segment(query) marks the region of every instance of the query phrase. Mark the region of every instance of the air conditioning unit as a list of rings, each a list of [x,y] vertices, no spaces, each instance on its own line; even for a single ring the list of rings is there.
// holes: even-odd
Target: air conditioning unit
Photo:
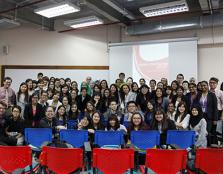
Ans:
[[[8,18],[4,18],[0,19],[0,29],[8,29],[18,27],[21,25],[20,23],[13,20],[7,19]]]

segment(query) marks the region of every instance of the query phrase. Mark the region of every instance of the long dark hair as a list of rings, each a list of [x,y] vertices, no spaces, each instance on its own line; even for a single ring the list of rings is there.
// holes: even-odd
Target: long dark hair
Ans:
[[[175,118],[175,120],[176,122],[180,114],[179,109],[180,106],[181,108],[182,104],[185,108],[184,114],[182,116],[180,122],[182,122],[184,118],[185,118],[188,113],[187,107],[186,103],[182,101],[183,102],[181,102],[178,104],[176,113]]]
[[[134,129],[135,126],[133,122],[133,117],[136,115],[140,115],[141,119],[141,122],[139,126],[139,130],[146,130],[147,128],[147,127],[144,121],[143,122],[143,117],[142,116],[139,112],[135,112],[135,114],[134,112],[131,118],[129,129],[129,131],[135,130]]]
[[[127,84],[123,84],[120,89],[120,97],[121,101],[125,101],[125,94],[123,90],[123,87],[126,86],[128,87],[130,93],[130,88]]]
[[[63,107],[65,109],[65,113],[62,115],[63,119],[63,125],[65,125],[67,121],[67,117],[66,110],[65,106],[61,105],[60,105],[57,110],[56,117],[59,121],[59,109]]]
[[[161,122],[162,127],[162,131],[164,131],[168,129],[168,121],[167,116],[164,111],[165,110],[159,109],[155,111],[154,118],[152,121],[151,125],[151,129],[157,130],[158,128],[158,122],[155,117],[157,115],[161,115],[162,113],[163,117],[163,120]]]
[[[19,90],[17,94],[18,96],[18,100],[17,98],[18,102],[22,93],[21,90],[21,86],[25,85],[27,88],[26,92],[24,93],[25,97],[24,99],[26,103],[27,102],[28,104],[28,96],[29,98],[28,91],[28,87],[26,83],[24,82],[23,81],[20,85]]]
[[[119,129],[120,128],[120,124],[118,119],[116,115],[114,114],[113,114],[108,118],[107,125],[107,130],[110,130],[112,128],[115,130]],[[115,126],[113,127],[111,127],[110,123],[108,123],[112,120],[116,121],[115,122]]]

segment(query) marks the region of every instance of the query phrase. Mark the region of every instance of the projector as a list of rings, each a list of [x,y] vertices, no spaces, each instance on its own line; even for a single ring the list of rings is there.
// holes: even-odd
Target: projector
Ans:
[[[8,18],[4,18],[0,19],[0,29],[8,29],[17,27],[21,25],[20,23],[13,20],[7,19]]]

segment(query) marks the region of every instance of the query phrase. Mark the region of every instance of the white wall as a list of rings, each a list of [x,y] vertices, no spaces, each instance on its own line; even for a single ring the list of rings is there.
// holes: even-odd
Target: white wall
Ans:
[[[217,77],[223,82],[223,78],[221,70],[223,63],[222,54],[223,56],[223,38],[223,27],[198,30],[192,30],[164,33],[151,35],[135,36],[131,36],[125,35],[125,31],[120,31],[118,26],[109,26],[95,27],[78,31],[74,31],[65,33],[42,31],[34,26],[26,25],[17,29],[8,30],[4,31],[0,31],[0,46],[4,44],[9,45],[9,55],[5,56],[0,52],[0,64],[5,65],[89,65],[108,66],[109,62],[107,48],[107,43],[113,42],[143,41],[147,40],[176,38],[189,37],[193,37],[195,36],[199,38],[198,43],[198,79],[200,80],[207,79],[213,75]]]

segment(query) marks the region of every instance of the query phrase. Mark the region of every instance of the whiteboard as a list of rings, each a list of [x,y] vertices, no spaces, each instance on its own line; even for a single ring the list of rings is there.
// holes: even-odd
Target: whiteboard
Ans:
[[[77,81],[79,88],[81,83],[81,82],[85,80],[87,76],[91,76],[93,81],[98,80],[102,80],[104,79],[108,81],[109,77],[109,70],[94,70],[88,69],[90,70],[72,69],[5,69],[5,77],[7,77],[7,76],[12,78],[12,83],[11,87],[17,92],[21,83],[25,81],[26,79],[30,78],[34,80],[38,79],[37,78],[37,74],[40,72],[42,72],[44,76],[53,77],[51,76],[58,78],[69,78],[73,81]]]

